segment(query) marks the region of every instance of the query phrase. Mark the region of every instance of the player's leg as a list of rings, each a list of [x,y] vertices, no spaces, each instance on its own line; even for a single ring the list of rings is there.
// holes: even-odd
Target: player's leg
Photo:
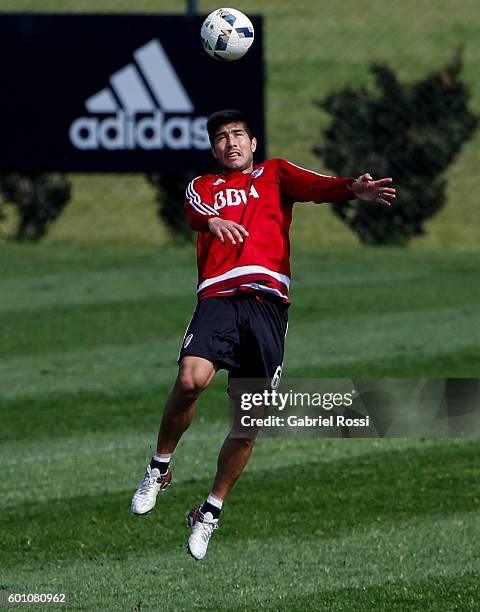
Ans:
[[[131,509],[133,514],[140,515],[146,514],[154,508],[158,494],[167,488],[171,481],[170,458],[184,432],[190,425],[196,410],[196,400],[204,389],[209,385],[217,370],[217,366],[205,358],[194,356],[184,356],[180,361],[178,373],[175,383],[166,403],[158,435],[157,451],[148,465],[144,476],[132,500]]]
[[[277,302],[268,300],[250,298],[238,300],[236,304],[239,314],[238,320],[242,328],[241,341],[243,348],[243,356],[241,366],[235,372],[234,376],[244,379],[261,379],[265,388],[270,388],[274,377],[278,383],[283,362],[285,337],[288,327],[287,307]],[[198,560],[205,556],[211,535],[218,526],[218,522],[223,503],[247,464],[255,444],[255,437],[238,437],[236,432],[235,437],[228,435],[223,444],[219,455],[216,474],[211,492],[204,503],[189,514],[186,520],[193,531],[188,543],[188,551]]]
[[[233,487],[235,483],[245,467],[252,453],[255,443],[256,438],[236,438],[228,437],[225,439],[219,454],[217,470],[212,489],[212,494],[219,499],[224,500]]]
[[[234,312],[229,302],[221,298],[211,298],[199,302],[185,333],[177,360],[179,367],[177,378],[167,400],[162,418],[157,441],[157,450],[146,470],[145,475],[132,501],[132,513],[137,514],[144,514],[153,509],[158,493],[169,485],[171,479],[170,458],[185,430],[189,427],[196,410],[196,401],[201,393],[210,383],[219,367],[228,367],[234,363],[229,361],[236,339],[234,322],[230,320]]]
[[[250,298],[238,302],[238,307],[242,312],[242,344],[243,354],[241,367],[235,371],[231,371],[230,378],[245,379],[255,381],[255,391],[272,388],[272,381],[275,377],[275,385],[278,384],[284,357],[284,347],[288,324],[287,306],[273,300],[258,298]],[[238,437],[238,431],[233,438],[230,434],[225,440],[219,454],[217,471],[212,489],[213,495],[224,500],[233,487],[246,465],[252,453],[255,443],[256,437],[251,428],[243,437]],[[259,415],[263,408],[258,407]]]
[[[190,425],[196,410],[196,401],[200,394],[211,382],[218,368],[215,364],[204,358],[190,355],[186,355],[181,360],[177,377],[173,388],[167,400],[162,418],[157,441],[157,454],[166,456],[172,454],[184,432]]]

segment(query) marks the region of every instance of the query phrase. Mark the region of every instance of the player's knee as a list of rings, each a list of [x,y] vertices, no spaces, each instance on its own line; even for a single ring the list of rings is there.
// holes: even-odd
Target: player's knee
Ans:
[[[177,379],[177,387],[182,394],[194,399],[199,396],[206,387],[207,386],[203,378],[197,375],[193,369],[180,369]]]

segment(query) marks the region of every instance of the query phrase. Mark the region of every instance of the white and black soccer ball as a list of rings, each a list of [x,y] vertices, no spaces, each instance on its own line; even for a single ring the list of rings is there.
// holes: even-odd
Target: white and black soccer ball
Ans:
[[[239,59],[245,55],[252,44],[254,40],[254,29],[252,24],[248,17],[238,10],[231,8],[221,8],[214,11],[207,16],[201,28],[201,38],[204,49],[210,56],[216,59],[230,61]]]

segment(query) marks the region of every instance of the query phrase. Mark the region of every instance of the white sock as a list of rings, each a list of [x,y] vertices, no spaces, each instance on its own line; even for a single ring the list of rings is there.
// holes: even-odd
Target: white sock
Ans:
[[[223,505],[223,500],[220,499],[211,493],[208,496],[206,501],[213,506],[221,510]]]
[[[160,463],[167,464],[170,462],[172,454],[163,454],[155,453],[153,457],[153,460]]]

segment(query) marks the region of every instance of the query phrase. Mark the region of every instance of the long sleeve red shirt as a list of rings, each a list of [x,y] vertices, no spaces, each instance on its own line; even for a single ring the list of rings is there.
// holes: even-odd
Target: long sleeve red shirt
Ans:
[[[210,174],[198,177],[190,182],[186,190],[185,211],[191,227],[198,232],[197,247],[198,280],[197,293],[199,299],[216,296],[224,297],[242,291],[272,293],[289,304],[290,268],[290,246],[289,233],[294,202],[337,202],[356,198],[351,188],[354,179],[327,176],[302,168],[282,159],[272,159],[255,166],[252,173],[232,172],[219,175]],[[249,233],[242,243],[232,244],[227,238],[224,244],[209,231],[208,221],[216,216],[233,221],[242,225]]]

